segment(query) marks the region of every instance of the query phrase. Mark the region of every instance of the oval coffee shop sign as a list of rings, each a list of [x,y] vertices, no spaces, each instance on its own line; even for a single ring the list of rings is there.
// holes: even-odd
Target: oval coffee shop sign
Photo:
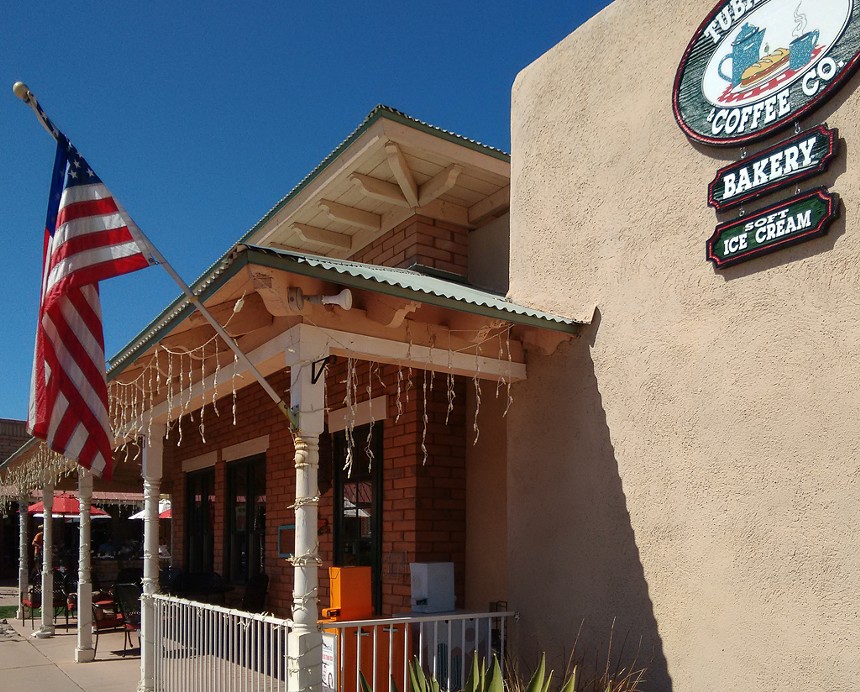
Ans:
[[[860,55],[860,0],[728,0],[718,4],[697,30],[679,65],[673,90],[673,109],[681,128],[693,139],[713,145],[737,145],[762,138],[796,120],[818,106],[844,83],[858,66]]]

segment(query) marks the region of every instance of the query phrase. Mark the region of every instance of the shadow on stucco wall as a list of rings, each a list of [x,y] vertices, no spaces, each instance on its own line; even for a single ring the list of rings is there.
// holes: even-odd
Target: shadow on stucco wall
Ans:
[[[576,640],[577,657],[584,658],[584,665],[603,670],[611,644],[610,665],[647,667],[645,691],[672,691],[672,684],[640,557],[589,347],[599,326],[599,311],[581,337],[561,346],[553,356],[529,356],[528,380],[516,387],[510,415],[508,489],[510,606],[521,614],[521,620],[511,628],[511,643],[524,665],[533,664],[539,651],[544,651],[555,670],[562,670]]]

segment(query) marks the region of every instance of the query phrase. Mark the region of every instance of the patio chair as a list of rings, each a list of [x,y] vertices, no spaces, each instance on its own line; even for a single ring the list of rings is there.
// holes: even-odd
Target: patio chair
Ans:
[[[55,570],[53,574],[53,596],[52,601],[53,617],[54,621],[61,612],[65,612],[66,628],[68,629],[69,614],[67,594],[64,583],[65,575],[60,572]],[[43,603],[41,582],[30,585],[28,593],[23,596],[21,600],[22,606],[22,626],[25,621],[25,609],[29,609],[31,628],[34,628],[34,610],[42,607]]]
[[[125,656],[131,644],[131,632],[137,632],[140,646],[141,607],[140,598],[142,592],[138,583],[127,584],[117,583],[114,587],[114,599],[122,619],[122,625],[125,634],[123,656]]]
[[[22,627],[26,619],[26,610],[29,609],[31,628],[34,628],[34,616],[35,610],[41,607],[42,597],[41,584],[37,583],[29,586],[27,592],[21,596],[21,602],[22,606],[21,615]]]
[[[92,632],[94,636],[94,648],[93,657],[96,657],[100,632],[119,629],[123,623],[121,615],[117,612],[116,607],[111,600],[111,602],[92,603]]]

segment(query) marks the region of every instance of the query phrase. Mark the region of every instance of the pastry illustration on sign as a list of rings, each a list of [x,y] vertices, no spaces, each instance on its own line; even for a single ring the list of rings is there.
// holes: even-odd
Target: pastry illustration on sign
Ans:
[[[790,16],[786,12],[778,13],[769,12],[771,3],[764,3],[760,10],[751,12],[739,28],[729,32],[722,39],[703,75],[703,93],[713,105],[734,107],[750,103],[765,103],[769,96],[778,94],[791,84],[802,77],[804,68],[824,53],[825,48],[842,35],[849,12],[840,11],[834,20],[825,25],[823,38],[821,29],[806,30],[808,23],[807,14],[800,12],[802,1]],[[764,106],[757,116],[754,110],[748,118],[755,120],[767,117]],[[731,76],[727,76],[721,68],[729,61],[732,66]]]
[[[714,8],[693,37],[678,68],[673,95],[675,115],[683,130],[694,139],[713,144],[736,144],[757,139],[796,120],[817,105],[846,79],[857,66],[860,48],[860,3],[856,0],[725,0]]]

